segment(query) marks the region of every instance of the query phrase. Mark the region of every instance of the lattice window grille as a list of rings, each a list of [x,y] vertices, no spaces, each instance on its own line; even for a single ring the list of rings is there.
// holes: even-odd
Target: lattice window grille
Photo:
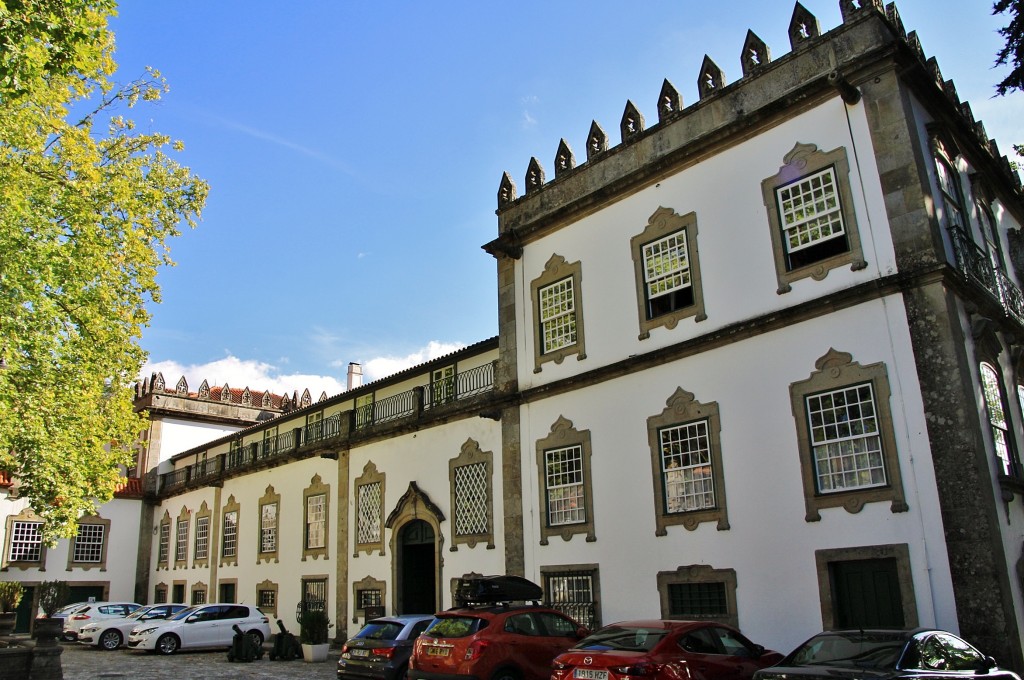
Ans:
[[[307,526],[306,545],[307,549],[322,548],[326,545],[325,521],[326,517],[326,495],[322,494],[318,494],[307,497]]]
[[[73,562],[96,563],[101,562],[105,529],[105,525],[89,524],[79,524],[74,546]]]
[[[554,526],[586,522],[586,514],[583,477],[583,451],[581,446],[576,445],[567,447],[545,451],[546,483],[548,506],[547,510],[549,526]]]
[[[872,384],[866,383],[810,396],[806,399],[818,488],[821,493],[832,493],[851,489],[881,486],[887,483]]]
[[[575,344],[577,340],[573,278],[570,276],[539,290],[539,301],[542,331],[543,351],[545,353]]]
[[[652,299],[691,285],[691,278],[685,231],[680,231],[643,246],[643,255],[645,267],[645,282],[647,286],[648,297]]]
[[[41,522],[27,522],[15,521],[12,527],[12,537],[9,557],[11,562],[37,562],[41,560],[42,550]]]
[[[710,444],[707,421],[700,421],[662,429],[660,433],[662,471],[664,482],[666,512],[673,513],[715,508],[715,495]]]
[[[834,169],[830,167],[776,190],[788,251],[792,253],[840,236],[845,233]]]
[[[456,535],[473,535],[487,533],[488,526],[487,467],[485,463],[475,463],[456,467],[454,476],[456,497],[455,530]]]
[[[359,543],[376,543],[380,541],[381,484],[378,482],[359,485],[358,496],[359,507],[358,512],[358,526],[357,535]]]

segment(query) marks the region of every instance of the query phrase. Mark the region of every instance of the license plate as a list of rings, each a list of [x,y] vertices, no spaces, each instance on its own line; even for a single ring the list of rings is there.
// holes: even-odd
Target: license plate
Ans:
[[[433,656],[446,657],[450,655],[450,648],[445,647],[427,646],[426,649],[427,656]]]
[[[607,680],[608,676],[608,671],[604,670],[599,670],[580,668],[574,670],[574,677],[580,680]]]
[[[353,658],[365,658],[369,656],[369,651],[365,649],[353,649],[349,652]]]

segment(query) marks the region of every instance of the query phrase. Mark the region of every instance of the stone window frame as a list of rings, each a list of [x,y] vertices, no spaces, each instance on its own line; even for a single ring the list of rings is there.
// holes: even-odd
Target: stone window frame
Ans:
[[[67,570],[70,571],[74,568],[82,569],[87,571],[95,568],[102,572],[106,571],[108,550],[110,536],[111,520],[105,519],[98,515],[87,515],[78,520],[78,533],[69,544]],[[95,562],[78,561],[74,560],[77,545],[82,526],[103,526],[100,548],[100,559]]]
[[[698,229],[696,213],[692,211],[681,216],[672,208],[660,207],[648,218],[648,223],[642,232],[630,238],[630,246],[634,267],[639,327],[639,340],[648,339],[653,328],[664,327],[669,330],[674,329],[681,320],[692,317],[699,322],[707,319],[703,298],[698,249]],[[680,232],[684,234],[690,275],[690,285],[694,302],[690,306],[648,318],[647,307],[648,301],[645,277],[646,267],[643,250],[646,245]]]
[[[273,485],[268,485],[263,496],[258,500],[259,518],[257,529],[257,555],[256,564],[279,562],[281,515],[282,506],[281,495],[275,492]],[[263,534],[263,516],[264,506],[276,505],[276,518],[274,548],[270,550],[264,551]]]
[[[174,603],[187,604],[187,581],[183,579],[179,579],[175,580],[172,580],[171,587],[171,602]],[[175,598],[175,590],[180,587],[181,589],[182,597],[178,599]]]
[[[1008,396],[1001,364],[987,356],[983,356],[978,362],[977,366],[983,406],[983,421],[987,427],[988,441],[991,448],[991,454],[997,465],[997,474],[1006,477],[1017,477],[1016,471],[1021,468],[1014,435],[1013,421],[1010,414]],[[1003,420],[1002,426],[996,423],[992,405],[989,400],[989,396],[985,378],[987,367],[991,372],[996,383],[992,386],[996,392],[994,396],[998,398]],[[999,455],[995,433],[997,429],[1003,434],[1006,450],[1006,459]]]
[[[234,604],[239,603],[239,597],[238,578],[227,578],[225,579],[219,579],[217,585],[217,602],[220,603]],[[223,587],[226,585],[234,585],[235,601],[229,603],[224,600],[222,596],[223,594]]]
[[[256,584],[256,596],[255,601],[257,607],[271,618],[277,618],[277,612],[279,600],[279,585],[271,580],[268,579]],[[266,592],[271,592],[273,595],[273,606],[264,606],[262,595]]]
[[[716,569],[708,565],[684,565],[673,571],[659,571],[656,578],[660,604],[661,618],[666,619],[679,620],[693,618],[692,615],[672,615],[670,611],[669,585],[709,583],[724,583],[726,599],[726,615],[718,617],[707,617],[703,620],[715,621],[738,628],[738,614],[736,594],[737,586],[736,570],[731,568]]]
[[[679,387],[666,401],[666,407],[660,414],[647,418],[648,441],[651,457],[656,531],[655,536],[664,536],[668,534],[667,527],[681,525],[690,532],[696,530],[702,522],[715,522],[718,531],[730,529],[728,518],[725,483],[720,435],[721,423],[718,402],[703,403],[696,400],[694,394]],[[708,432],[715,499],[715,507],[691,511],[669,513],[665,506],[666,491],[662,471],[662,452],[660,433],[665,428],[685,425],[706,420]]]
[[[916,628],[920,625],[919,620],[908,544],[884,544],[880,545],[815,550],[815,559],[823,630],[832,630],[836,629],[832,598],[835,591],[831,582],[831,576],[829,567],[831,563],[873,559],[895,559],[900,587],[900,594],[905,618],[904,627],[909,630]]]
[[[550,537],[559,537],[568,542],[575,534],[586,534],[586,542],[596,542],[594,497],[592,486],[592,470],[591,465],[592,453],[590,430],[577,430],[572,421],[560,415],[551,428],[548,436],[536,442],[536,461],[538,478],[539,508],[538,516],[540,535],[540,545],[548,545]],[[586,520],[580,523],[552,526],[548,525],[546,471],[546,451],[570,446],[580,446],[582,450],[583,485]]]
[[[241,521],[240,504],[235,500],[235,496],[232,493],[228,498],[221,511],[220,520],[221,527],[220,540],[218,548],[219,560],[219,566],[238,566],[239,543],[239,539],[241,535]],[[230,512],[236,513],[236,517],[234,555],[225,555],[226,539],[225,523],[227,516]]]
[[[178,516],[175,520],[174,529],[174,554],[173,565],[175,569],[187,567],[189,550],[188,552],[191,522],[191,513],[186,506],[182,506],[181,510]],[[184,536],[183,541],[181,535],[181,528],[184,527]],[[183,555],[179,555],[179,548],[183,548]]]
[[[195,514],[195,523],[193,539],[193,553],[192,564],[193,568],[208,568],[210,560],[210,551],[213,535],[212,511],[205,499]],[[199,529],[201,520],[206,520],[205,556],[201,556],[200,551],[200,534]]]
[[[816,281],[822,281],[831,270],[849,264],[851,272],[867,268],[856,218],[856,212],[850,175],[850,165],[845,147],[839,147],[827,152],[820,151],[816,145],[797,142],[785,156],[777,174],[762,180],[762,195],[767,214],[778,285],[777,294],[784,294],[790,291],[794,282],[809,277]],[[778,189],[790,185],[803,178],[825,170],[833,167],[838,189],[840,209],[848,245],[848,250],[790,270],[786,258],[787,252],[776,193]]]
[[[310,481],[310,485],[303,491],[302,532],[302,562],[308,559],[329,558],[330,530],[330,484],[324,484],[320,474],[314,474]],[[308,515],[309,499],[320,495],[324,496],[323,546],[312,548],[308,547],[308,540],[310,523]]]
[[[170,569],[170,518],[169,511],[165,509],[165,511],[158,525],[157,554],[157,569],[161,568]]]
[[[586,627],[587,624],[562,605],[571,603],[551,602],[551,597],[550,578],[585,576],[589,577],[591,588],[591,594],[593,609],[593,626],[589,628],[594,632],[602,626],[601,606],[602,602],[600,582],[600,569],[597,563],[541,565],[539,569],[544,592],[544,605],[561,611]]]
[[[487,549],[495,549],[494,535],[493,470],[494,472],[493,452],[482,450],[476,440],[469,438],[462,445],[459,455],[449,460],[450,507],[452,508],[451,531],[451,552],[456,552],[459,545],[465,545],[470,549],[475,548],[478,543],[484,543]],[[459,522],[461,504],[457,494],[456,479],[457,469],[481,464],[484,468],[484,475],[486,515],[486,527],[484,533],[457,533]]]
[[[941,210],[941,224],[948,230],[955,228],[962,230],[970,239],[972,243],[976,243],[977,237],[972,226],[970,212],[971,198],[966,190],[969,186],[964,182],[959,161],[961,157],[954,142],[948,136],[948,132],[932,124],[929,128],[930,137],[929,142],[934,164],[935,186],[938,190],[936,204]],[[952,219],[951,212],[959,212],[960,221]],[[942,176],[945,172],[950,185],[945,185]]]
[[[163,604],[168,603],[169,588],[165,582],[159,582],[154,587],[154,604]]]
[[[200,581],[193,584],[189,590],[189,602],[186,604],[195,605],[201,605],[210,603],[209,594],[209,588],[205,583]],[[202,595],[202,601],[197,603],[197,595],[201,593]]]
[[[806,379],[790,384],[791,407],[796,427],[797,441],[806,511],[805,522],[821,521],[821,509],[841,507],[851,514],[857,513],[868,503],[889,501],[892,513],[906,512],[908,508],[903,486],[890,403],[891,393],[886,366],[883,361],[864,366],[854,361],[851,354],[831,349],[814,363],[816,370]],[[822,494],[818,492],[815,470],[814,456],[806,408],[806,399],[816,394],[864,383],[871,383],[887,481],[887,485]]]
[[[387,597],[387,581],[376,579],[370,575],[368,575],[358,581],[352,581],[352,603],[353,611],[352,622],[357,623],[360,617],[365,617],[365,610],[360,607],[360,602],[359,595],[360,591],[375,590],[379,591],[381,606],[386,607]]]
[[[553,254],[544,266],[543,272],[536,278],[531,281],[531,296],[535,334],[533,346],[534,354],[534,373],[541,372],[543,363],[553,362],[560,365],[568,356],[575,354],[580,361],[586,359],[582,289],[582,268],[580,260],[569,264],[561,255]],[[575,343],[547,353],[543,352],[543,329],[541,321],[540,290],[568,278],[572,278],[576,337]]]
[[[40,552],[39,559],[29,561],[23,560],[11,561],[11,549],[14,533],[14,527],[16,523],[37,524],[40,530],[44,521],[30,507],[26,507],[16,515],[7,516],[2,568],[5,571],[11,568],[24,570],[31,569],[45,570],[47,554],[47,547],[40,534]]]
[[[384,500],[386,496],[386,474],[378,471],[373,461],[368,461],[364,467],[361,475],[355,480],[353,488],[354,492],[353,497],[355,501],[354,516],[354,540],[355,549],[352,557],[357,557],[364,552],[371,555],[376,550],[382,557],[385,553]],[[377,510],[378,534],[378,541],[359,543],[359,523],[361,515],[360,500],[360,488],[370,484],[379,484],[380,496],[380,502]]]

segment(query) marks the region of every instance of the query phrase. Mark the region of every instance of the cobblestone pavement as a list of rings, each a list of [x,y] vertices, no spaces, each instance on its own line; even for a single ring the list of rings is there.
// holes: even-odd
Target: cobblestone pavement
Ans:
[[[134,680],[177,680],[210,679],[219,680],[260,678],[318,680],[333,680],[336,676],[338,650],[331,650],[327,661],[322,663],[306,663],[300,659],[288,662],[270,661],[265,653],[261,660],[248,663],[228,663],[226,650],[208,651],[184,651],[168,656],[124,649],[112,652],[102,651],[75,643],[64,643],[61,657],[64,680],[92,680],[124,678]]]

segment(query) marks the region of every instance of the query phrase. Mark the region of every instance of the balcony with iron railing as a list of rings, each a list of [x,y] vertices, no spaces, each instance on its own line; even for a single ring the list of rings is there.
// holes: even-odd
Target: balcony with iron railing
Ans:
[[[1014,282],[1000,269],[994,266],[986,253],[974,243],[970,236],[961,228],[954,226],[949,229],[957,268],[968,280],[981,288],[991,300],[999,304],[1005,314],[1019,324],[1024,325],[1024,295]]]
[[[224,477],[260,467],[274,461],[314,451],[319,447],[338,446],[344,438],[364,437],[379,425],[418,419],[427,412],[487,393],[494,387],[495,364],[491,362],[423,387],[418,387],[363,405],[356,409],[333,414],[323,419],[267,437],[260,441],[233,448],[228,452],[160,475],[159,493],[163,494],[220,480]]]

